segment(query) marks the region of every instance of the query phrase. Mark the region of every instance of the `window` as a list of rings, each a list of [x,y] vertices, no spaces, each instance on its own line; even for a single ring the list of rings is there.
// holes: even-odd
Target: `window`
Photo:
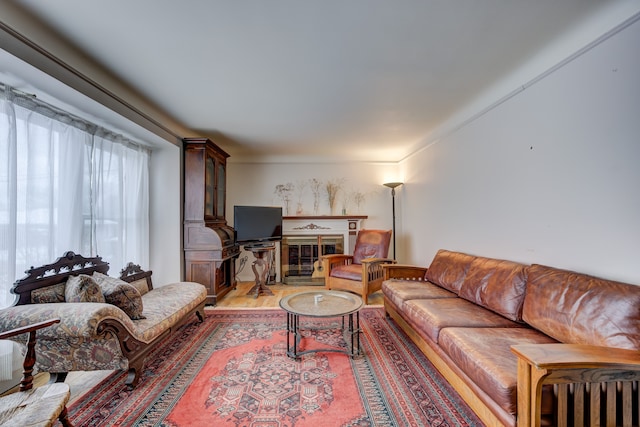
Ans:
[[[53,262],[69,250],[88,256],[100,256],[111,265],[111,274],[117,274],[128,261],[148,265],[148,165],[150,153],[147,149],[99,127],[8,89],[0,89],[0,307],[7,306],[14,302],[9,288],[31,267]]]

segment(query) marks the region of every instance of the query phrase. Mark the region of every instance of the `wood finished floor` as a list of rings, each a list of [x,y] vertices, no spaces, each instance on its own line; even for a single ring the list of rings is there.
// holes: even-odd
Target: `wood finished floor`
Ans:
[[[257,299],[252,295],[247,295],[253,286],[254,282],[242,282],[237,284],[237,288],[232,290],[219,301],[215,307],[206,306],[206,310],[213,310],[225,308],[264,308],[279,307],[279,302],[282,297],[295,293],[323,289],[325,288],[321,286],[289,285],[279,284],[275,284],[268,287],[273,292],[274,296],[260,295]],[[67,376],[66,383],[69,384],[71,391],[71,397],[70,404],[82,396],[97,384],[114,371],[99,371],[83,372],[72,372]],[[384,300],[380,291],[369,296],[368,305],[382,305]],[[36,382],[46,382],[48,378],[38,378]]]

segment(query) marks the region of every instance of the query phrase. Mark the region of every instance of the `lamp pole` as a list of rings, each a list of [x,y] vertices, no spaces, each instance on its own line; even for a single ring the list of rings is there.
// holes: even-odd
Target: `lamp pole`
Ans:
[[[392,202],[392,225],[393,247],[393,256],[394,262],[396,259],[396,236],[395,225],[396,221],[395,206],[395,188],[403,184],[402,182],[390,182],[382,184],[387,187],[391,188]]]

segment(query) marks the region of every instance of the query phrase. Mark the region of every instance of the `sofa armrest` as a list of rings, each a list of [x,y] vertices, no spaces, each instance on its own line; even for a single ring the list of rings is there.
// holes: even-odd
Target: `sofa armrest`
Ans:
[[[0,340],[4,340],[22,334],[34,332],[38,330],[52,325],[55,323],[59,323],[61,319],[52,319],[40,322],[1,332],[0,333]]]
[[[131,284],[135,283],[139,281],[143,281],[146,285],[146,292],[153,290],[152,277],[152,271],[146,271],[141,269],[140,265],[130,262],[120,271],[120,279]]]
[[[427,269],[426,267],[421,267],[412,265],[398,264],[387,264],[382,266],[384,274],[384,280],[393,279],[400,279],[421,281],[425,280],[425,276]]]
[[[323,261],[328,261],[332,264],[344,264],[348,263],[353,260],[353,256],[352,255],[344,254],[332,254],[328,255],[323,255],[322,258]]]
[[[582,418],[586,412],[593,419],[600,419],[602,412],[606,412],[606,419],[615,425],[616,412],[622,415],[622,420],[630,420],[633,412],[638,410],[638,401],[632,402],[631,396],[632,382],[640,380],[640,353],[634,350],[561,343],[537,345],[532,344],[511,346],[511,351],[518,356],[517,405],[517,427],[539,426],[541,422],[541,401],[543,385],[552,384],[558,386],[557,401],[558,412],[554,415],[560,419],[567,417],[577,419],[577,425],[583,425]],[[567,414],[570,407],[574,408],[574,414]],[[574,392],[568,392],[571,384]],[[601,396],[600,389],[607,391]],[[569,398],[573,399],[572,404],[568,402]]]
[[[114,305],[103,303],[54,303],[32,304],[8,307],[0,310],[0,330],[6,330],[18,328],[27,325],[46,321],[52,318],[59,318],[61,322],[41,332],[42,338],[54,339],[63,336],[71,339],[86,338],[93,338],[99,334],[98,328],[101,321],[108,318],[115,320],[131,331],[135,329],[133,322],[123,311]]]
[[[64,381],[67,372],[76,371],[127,369],[129,364],[126,355],[128,349],[134,349],[140,345],[134,322],[120,309],[114,305],[103,303],[42,303],[10,307],[0,310],[0,329],[10,329],[46,320],[53,317],[60,318],[60,322],[40,331],[38,335],[38,370],[51,373],[56,381]],[[24,345],[27,339],[22,335],[10,339]]]
[[[383,280],[384,273],[382,269],[383,265],[393,264],[397,262],[393,259],[381,258],[366,258],[361,261],[362,267],[363,268],[362,275],[363,279],[365,278],[369,282],[376,280]]]
[[[382,264],[395,263],[396,261],[392,259],[384,258],[366,258],[361,260],[361,264],[365,265]]]

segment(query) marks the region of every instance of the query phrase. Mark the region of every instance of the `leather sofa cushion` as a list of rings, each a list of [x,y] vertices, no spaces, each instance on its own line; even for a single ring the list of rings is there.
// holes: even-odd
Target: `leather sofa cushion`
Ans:
[[[527,270],[528,280],[523,309],[523,318],[528,324],[561,342],[640,350],[640,286],[631,285],[597,278],[580,273],[539,265],[532,265]]]
[[[331,269],[331,277],[341,278],[344,279],[358,281],[362,281],[362,276],[363,268],[362,264],[348,264],[337,266]]]
[[[425,277],[427,280],[440,286],[457,294],[461,287],[470,265],[475,257],[467,254],[440,249],[437,253],[427,270]]]
[[[521,325],[517,328],[445,328],[440,334],[439,344],[442,349],[460,370],[464,372],[477,385],[489,395],[498,405],[511,414],[516,414],[517,364],[517,356],[509,350],[512,345],[521,344],[554,343],[553,339],[535,330]],[[550,394],[547,398],[543,397],[543,406],[549,406],[545,402],[551,399]],[[548,389],[542,391],[549,393]]]
[[[416,299],[447,298],[457,298],[456,294],[453,293],[429,282],[395,279],[390,279],[383,282],[382,286],[382,290],[384,297],[392,301],[395,306],[402,309],[405,301]]]
[[[434,342],[438,343],[439,334],[443,328],[454,327],[473,327],[477,328],[490,327],[522,327],[522,325],[510,320],[461,298],[441,298],[437,299],[429,299],[411,300],[404,303],[404,313],[417,328],[420,334],[426,336]]]
[[[471,264],[460,289],[459,296],[504,316],[513,321],[522,322],[522,309],[526,287],[526,265],[515,262],[481,257],[476,257]]]

